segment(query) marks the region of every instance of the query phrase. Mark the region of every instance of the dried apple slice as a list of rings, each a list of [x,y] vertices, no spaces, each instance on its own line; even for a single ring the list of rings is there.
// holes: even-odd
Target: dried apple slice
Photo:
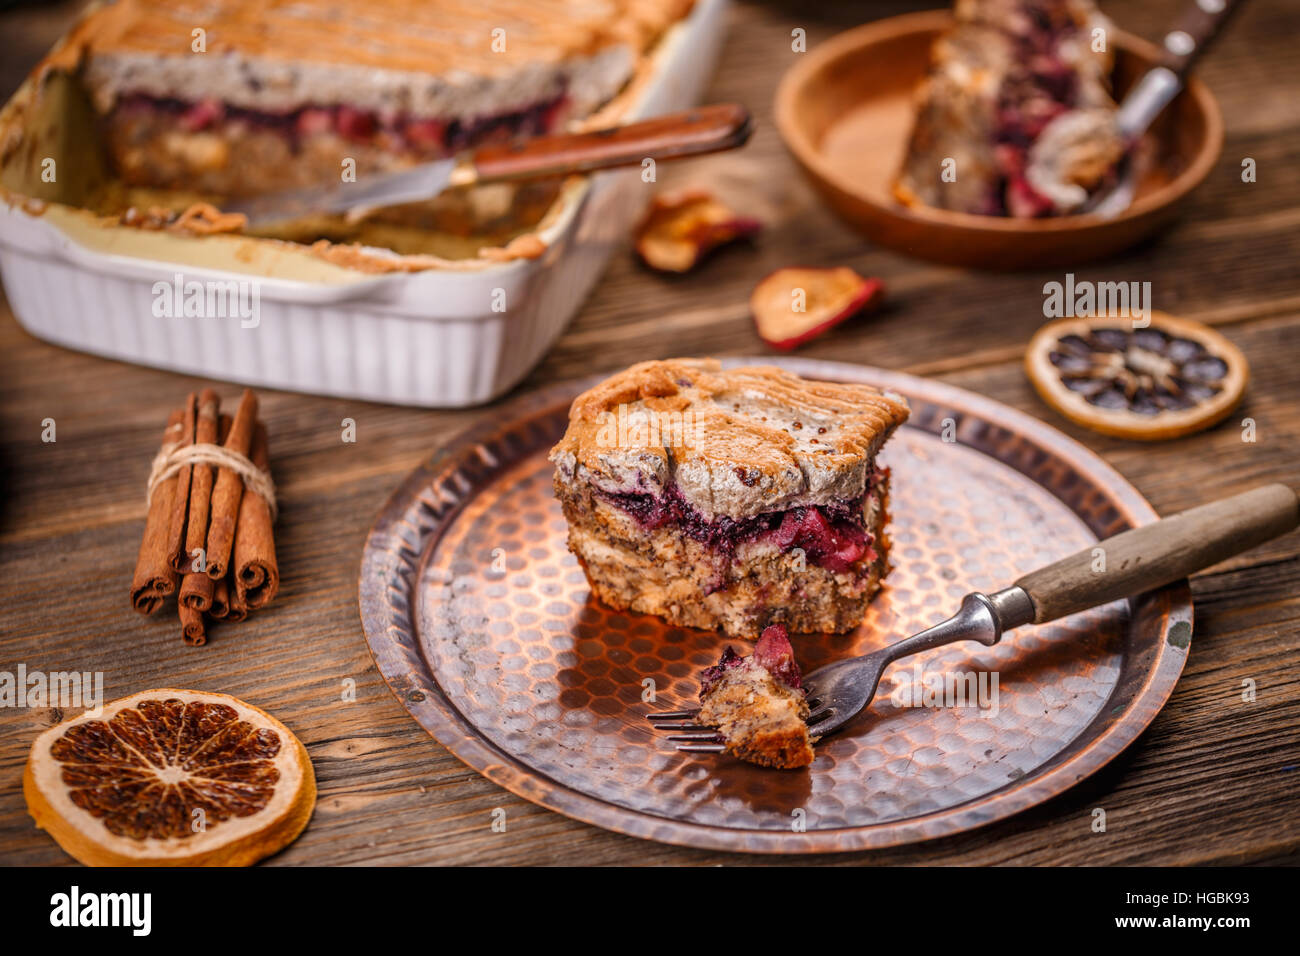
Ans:
[[[106,705],[100,715],[86,713],[53,726],[36,737],[22,779],[27,806],[38,827],[47,831],[65,851],[84,864],[103,866],[246,866],[281,849],[299,835],[309,820],[316,799],[315,775],[304,747],[287,727],[261,710],[228,695],[189,690],[163,689],[142,692]]]
[[[862,277],[847,267],[832,268],[787,268],[776,271],[760,282],[751,295],[750,303],[759,336],[770,346],[783,350],[793,349],[858,313],[881,297],[884,285],[879,279]]]
[[[692,191],[670,196],[656,197],[648,214],[639,227],[635,247],[642,260],[652,268],[663,272],[684,273],[690,271],[709,253],[721,245],[743,238],[751,237],[761,230],[762,224],[756,219],[740,216],[709,193],[701,191]]]
[[[1042,399],[1070,420],[1103,434],[1138,440],[1166,440],[1205,429],[1224,419],[1241,401],[1250,373],[1243,353],[1218,331],[1199,323],[1153,311],[1148,327],[1135,328],[1131,319],[1107,316],[1057,320],[1041,328],[1032,339],[1025,356],[1025,370]]]

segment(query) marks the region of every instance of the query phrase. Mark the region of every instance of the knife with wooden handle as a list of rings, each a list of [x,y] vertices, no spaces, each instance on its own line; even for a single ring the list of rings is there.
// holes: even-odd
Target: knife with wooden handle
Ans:
[[[583,132],[544,136],[503,145],[490,145],[453,157],[424,164],[396,173],[361,177],[357,182],[271,194],[222,205],[223,211],[245,215],[245,230],[250,232],[310,215],[352,213],[429,199],[449,188],[492,182],[542,178],[638,165],[649,159],[668,161],[738,148],[746,143],[752,132],[752,120],[746,107],[733,103],[699,107],[622,126]]]

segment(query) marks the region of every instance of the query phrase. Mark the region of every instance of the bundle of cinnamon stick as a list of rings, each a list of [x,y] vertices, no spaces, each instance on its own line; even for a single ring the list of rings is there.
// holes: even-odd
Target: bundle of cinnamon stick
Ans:
[[[137,612],[152,614],[175,592],[184,641],[192,646],[207,643],[207,621],[242,621],[250,611],[266,606],[278,591],[279,578],[272,528],[275,507],[273,486],[270,482],[267,430],[257,419],[258,401],[253,391],[245,389],[234,416],[221,413],[219,396],[210,389],[188,395],[185,405],[170,415],[151,477],[148,515],[131,588],[131,601]]]

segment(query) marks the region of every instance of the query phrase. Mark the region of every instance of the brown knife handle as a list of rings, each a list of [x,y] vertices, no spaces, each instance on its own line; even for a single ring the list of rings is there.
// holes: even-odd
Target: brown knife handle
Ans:
[[[748,110],[740,104],[717,104],[665,115],[632,124],[587,132],[540,137],[508,145],[483,147],[468,157],[478,182],[541,177],[586,172],[615,167],[639,165],[647,158],[667,160],[710,153],[739,147],[747,141],[753,128]]]
[[[1293,489],[1283,484],[1269,484],[1116,535],[1045,568],[1027,574],[1015,583],[1028,594],[1035,610],[1034,623],[1044,623],[1092,607],[1166,585],[1287,532],[1300,525],[1300,500]]]
[[[1189,71],[1195,62],[1218,34],[1235,9],[1244,4],[1244,0],[1192,0],[1162,39],[1162,56],[1159,63],[1181,77]]]

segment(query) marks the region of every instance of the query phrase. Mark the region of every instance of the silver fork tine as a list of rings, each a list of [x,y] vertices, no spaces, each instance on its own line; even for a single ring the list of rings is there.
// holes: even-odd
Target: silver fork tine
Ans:
[[[700,710],[691,709],[650,714],[646,716],[656,731],[677,731],[677,733],[669,734],[666,739],[675,743],[677,751],[691,753],[721,754],[725,752],[721,735],[714,729],[694,722]]]
[[[811,736],[815,738],[820,736],[829,731],[820,729],[818,725],[825,728],[834,723],[835,714],[835,710],[828,710],[819,716],[819,718],[816,722],[810,721],[808,725],[808,729]]]
[[[684,710],[678,711],[648,714],[647,719],[652,722],[664,720],[693,719],[698,713],[698,709],[693,710]]]

